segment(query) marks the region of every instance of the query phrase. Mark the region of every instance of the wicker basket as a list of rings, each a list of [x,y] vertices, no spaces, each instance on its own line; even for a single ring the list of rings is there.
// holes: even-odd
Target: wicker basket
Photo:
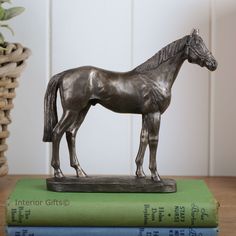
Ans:
[[[8,169],[7,160],[5,156],[5,152],[7,151],[8,147],[6,143],[6,140],[9,136],[8,126],[11,122],[10,115],[10,111],[13,107],[13,99],[15,96],[15,89],[18,85],[17,79],[25,67],[25,60],[29,57],[31,53],[29,49],[23,47],[19,44],[8,44],[6,48],[0,55],[0,176],[6,175],[8,173]]]

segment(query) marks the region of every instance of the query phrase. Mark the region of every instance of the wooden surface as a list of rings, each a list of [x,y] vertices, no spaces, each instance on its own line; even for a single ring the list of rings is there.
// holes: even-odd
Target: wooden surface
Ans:
[[[219,215],[220,231],[220,236],[231,236],[236,235],[235,230],[236,232],[236,177],[193,177],[196,178],[204,179],[210,189],[219,203],[220,203]],[[27,176],[7,176],[0,178],[0,226],[1,230],[0,232],[0,236],[3,236],[3,228],[5,220],[5,213],[4,211],[7,198],[14,186],[17,180],[21,178]],[[41,176],[41,178],[46,178],[46,176]],[[40,177],[38,176],[29,176],[32,177]],[[175,178],[182,178],[180,177],[172,177]],[[189,177],[183,177],[186,178],[191,178]]]

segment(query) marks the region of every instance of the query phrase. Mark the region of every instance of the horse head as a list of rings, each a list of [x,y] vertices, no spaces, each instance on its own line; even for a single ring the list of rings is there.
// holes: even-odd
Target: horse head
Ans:
[[[199,65],[202,67],[206,66],[205,67],[212,71],[216,70],[217,66],[217,62],[210,51],[208,49],[205,44],[203,40],[199,35],[199,31],[198,29],[194,29],[192,33],[190,34],[186,45],[185,52],[186,57],[190,63],[194,63]]]

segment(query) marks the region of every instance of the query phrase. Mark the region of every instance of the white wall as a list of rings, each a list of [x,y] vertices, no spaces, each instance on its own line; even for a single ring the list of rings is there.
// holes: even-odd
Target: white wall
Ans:
[[[236,175],[236,108],[235,104],[236,92],[236,62],[235,58],[236,52],[236,30],[235,26],[236,18],[236,2],[232,0],[223,1],[217,0],[215,3],[215,10],[213,30],[214,44],[215,53],[219,63],[219,67],[213,78],[214,83],[213,86],[213,97],[212,97],[214,106],[213,128],[213,147],[211,172],[215,175]]]
[[[158,152],[158,167],[161,175],[236,175],[235,158],[236,154],[235,135],[235,119],[236,113],[235,106],[231,105],[235,99],[234,89],[236,84],[233,78],[235,65],[234,57],[236,50],[235,44],[236,30],[234,26],[236,9],[236,5],[233,0],[222,1],[218,0],[177,0],[62,0],[17,0],[15,4],[25,6],[26,12],[11,22],[16,34],[14,38],[9,36],[9,40],[21,42],[32,49],[33,55],[28,62],[28,66],[20,81],[20,86],[17,91],[17,97],[14,102],[16,107],[12,112],[11,136],[9,140],[9,150],[6,155],[9,161],[11,174],[48,174],[50,170],[50,145],[42,143],[43,121],[43,99],[46,86],[50,76],[63,70],[84,65],[93,65],[114,71],[126,71],[143,62],[154,54],[165,45],[189,33],[195,27],[200,29],[200,34],[209,48],[211,48],[219,63],[218,71],[210,74],[207,70],[186,62],[181,69],[177,80],[174,84],[172,102],[162,119]],[[77,136],[77,152],[81,164],[88,174],[133,174],[135,170],[134,160],[138,147],[141,124],[141,116],[117,114],[107,110],[98,105],[90,110]],[[66,143],[63,139],[60,152],[62,168],[66,174],[74,173],[70,167]],[[148,175],[148,152],[145,161],[145,171]]]
[[[16,92],[17,96],[14,102],[15,107],[11,115],[12,119],[12,123],[10,126],[10,137],[8,143],[9,149],[6,155],[9,161],[10,173],[22,173],[31,174],[36,173],[43,174],[49,172],[49,158],[47,149],[47,145],[41,142],[42,138],[43,120],[43,98],[46,87],[46,81],[49,76],[49,14],[48,1],[46,0],[35,1],[25,0],[20,0],[18,1],[14,1],[14,6],[18,5],[26,7],[26,11],[21,15],[14,19],[9,23],[15,32],[15,36],[13,37],[6,33],[10,41],[15,42],[20,42],[32,50],[32,55],[28,61],[28,65],[27,68],[19,80],[20,85]]]

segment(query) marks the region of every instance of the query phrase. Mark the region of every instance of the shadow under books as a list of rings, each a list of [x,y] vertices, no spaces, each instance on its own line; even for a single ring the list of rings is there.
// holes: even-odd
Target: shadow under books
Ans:
[[[52,160],[51,164],[54,169],[54,178],[47,179],[47,186],[48,190],[58,191],[99,192],[176,192],[176,184],[175,180],[167,179],[162,179],[159,175],[157,169],[156,157],[159,135],[161,116],[169,106],[171,99],[171,89],[173,84],[184,61],[199,65],[213,71],[217,69],[217,63],[213,56],[206,46],[199,34],[198,30],[194,29],[192,33],[167,45],[145,62],[132,70],[127,72],[117,72],[109,71],[91,66],[85,66],[73,69],[67,70],[53,76],[49,82],[45,95],[44,108],[44,142],[52,142]],[[142,115],[142,125],[139,148],[136,158],[136,176],[110,176],[106,177],[92,176],[87,176],[85,172],[80,165],[76,154],[75,141],[77,132],[90,108],[90,107],[99,104],[106,108],[119,113],[130,113]],[[76,170],[76,177],[64,177],[60,167],[59,152],[60,140],[65,133],[70,157],[70,165]],[[149,166],[151,173],[151,177],[146,177],[143,168],[143,162],[145,151],[148,145],[150,150]],[[63,114],[59,121],[57,117],[57,92],[59,89]]]

